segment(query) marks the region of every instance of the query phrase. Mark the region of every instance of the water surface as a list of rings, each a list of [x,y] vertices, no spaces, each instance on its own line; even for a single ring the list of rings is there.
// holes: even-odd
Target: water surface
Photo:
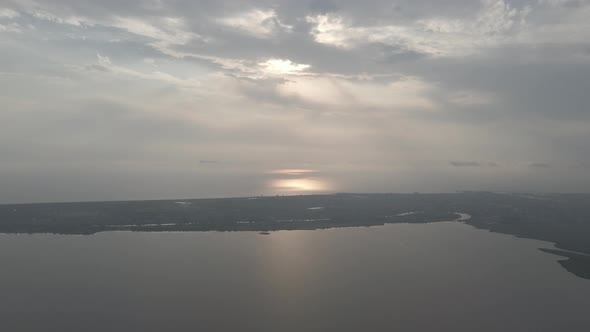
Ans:
[[[590,320],[590,281],[575,277],[556,264],[559,257],[539,251],[540,247],[553,248],[549,243],[479,230],[458,222],[443,222],[430,224],[395,224],[379,227],[345,228],[311,231],[278,231],[266,236],[254,232],[162,233],[106,232],[88,236],[56,235],[0,235],[0,292],[0,320],[5,331],[390,331],[395,330],[406,331],[586,331]]]

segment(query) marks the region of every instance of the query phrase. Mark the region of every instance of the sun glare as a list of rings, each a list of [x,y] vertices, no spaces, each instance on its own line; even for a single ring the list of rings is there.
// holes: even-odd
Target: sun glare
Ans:
[[[277,179],[272,181],[272,187],[281,191],[290,192],[305,192],[321,191],[329,189],[326,182],[316,179],[309,179]]]
[[[293,62],[289,60],[275,59],[271,59],[264,62],[259,63],[259,66],[263,68],[264,71],[273,74],[292,74],[300,72],[308,69],[311,65],[303,64],[298,64]]]

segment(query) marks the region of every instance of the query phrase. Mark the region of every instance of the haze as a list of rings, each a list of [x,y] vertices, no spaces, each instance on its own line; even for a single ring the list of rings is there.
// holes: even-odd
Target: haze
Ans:
[[[217,197],[338,192],[448,192],[458,190],[585,192],[590,190],[590,41],[590,1],[560,0],[336,1],[178,1],[2,0],[0,4],[0,203],[27,202]]]

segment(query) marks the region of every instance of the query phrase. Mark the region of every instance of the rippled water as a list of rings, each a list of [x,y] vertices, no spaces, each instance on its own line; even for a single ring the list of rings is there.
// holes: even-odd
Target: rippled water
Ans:
[[[402,331],[585,331],[590,321],[590,281],[578,278],[564,270],[556,262],[559,257],[540,252],[539,247],[553,247],[548,243],[492,233],[455,222],[430,224],[399,224],[367,228],[347,228],[313,231],[279,231],[267,236],[252,232],[217,233],[150,233],[110,232],[87,236],[36,235],[0,235],[0,321],[4,331]]]

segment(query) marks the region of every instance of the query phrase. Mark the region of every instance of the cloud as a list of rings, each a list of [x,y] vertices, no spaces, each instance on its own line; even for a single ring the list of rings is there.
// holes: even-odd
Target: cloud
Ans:
[[[84,68],[88,70],[96,70],[100,72],[109,73],[117,75],[126,76],[137,79],[148,80],[154,80],[173,85],[179,88],[192,89],[201,86],[201,82],[192,78],[186,79],[179,78],[166,73],[157,71],[147,72],[142,72],[120,66],[114,65],[109,57],[97,54],[97,63],[95,64],[86,65]]]
[[[267,38],[276,33],[283,32],[289,32],[292,28],[292,27],[281,22],[274,10],[270,9],[254,9],[249,11],[237,14],[233,16],[221,18],[219,22],[230,27],[240,30],[260,38]]]
[[[295,98],[311,105],[343,109],[353,109],[357,108],[386,110],[393,111],[416,110],[414,109],[428,110],[434,107],[427,96],[428,92],[434,88],[419,78],[415,77],[403,77],[385,84],[373,82],[361,82],[338,77],[305,77],[293,78],[281,84],[277,88],[280,94],[286,98]]]
[[[0,24],[0,32],[9,32],[18,33],[22,32],[22,29],[20,25],[15,23],[10,23],[12,24]]]
[[[314,174],[316,174],[320,172],[318,170],[310,169],[279,169],[277,170],[273,170],[268,173],[272,174],[281,175],[296,176]]]
[[[258,0],[178,1],[9,0],[0,9],[0,153],[1,201],[68,200],[83,183],[103,189],[87,193],[84,199],[161,197],[163,190],[172,197],[283,193],[266,182],[275,177],[317,178],[330,183],[330,189],[342,191],[443,191],[491,189],[526,191],[589,191],[590,181],[583,166],[590,164],[590,113],[587,108],[590,103],[590,4],[585,1],[539,0],[357,1],[352,0],[267,2]],[[314,170],[318,173],[292,175],[268,174],[269,170]],[[49,185],[39,193],[22,184],[32,180]],[[132,179],[109,185],[111,178]],[[206,161],[222,161],[209,168]]]
[[[14,19],[20,16],[20,14],[14,10],[7,8],[0,8],[0,18]]]
[[[481,165],[479,162],[473,161],[451,161],[448,163],[452,166],[457,167],[481,167]]]
[[[467,17],[462,19],[433,17],[416,20],[412,24],[392,25],[357,26],[347,22],[345,18],[333,13],[310,16],[306,18],[308,22],[314,25],[312,32],[317,42],[334,46],[348,48],[360,46],[367,43],[382,43],[397,46],[404,49],[436,56],[459,56],[472,53],[483,47],[488,47],[511,41],[514,35],[525,24],[525,20],[531,9],[527,6],[520,9],[514,8],[501,0],[487,0],[482,2],[482,7],[474,17]]]
[[[259,66],[263,68],[264,71],[273,74],[291,74],[303,71],[309,68],[311,65],[303,64],[296,64],[289,60],[275,59],[269,59],[269,60],[259,63]]]
[[[202,39],[197,33],[188,31],[184,19],[177,17],[164,17],[157,20],[157,25],[152,24],[153,20],[148,21],[129,17],[114,17],[111,21],[102,23],[105,25],[122,29],[134,34],[152,39],[154,41],[149,44],[166,54],[171,55],[176,55],[170,48],[174,45],[184,45],[194,39]]]

